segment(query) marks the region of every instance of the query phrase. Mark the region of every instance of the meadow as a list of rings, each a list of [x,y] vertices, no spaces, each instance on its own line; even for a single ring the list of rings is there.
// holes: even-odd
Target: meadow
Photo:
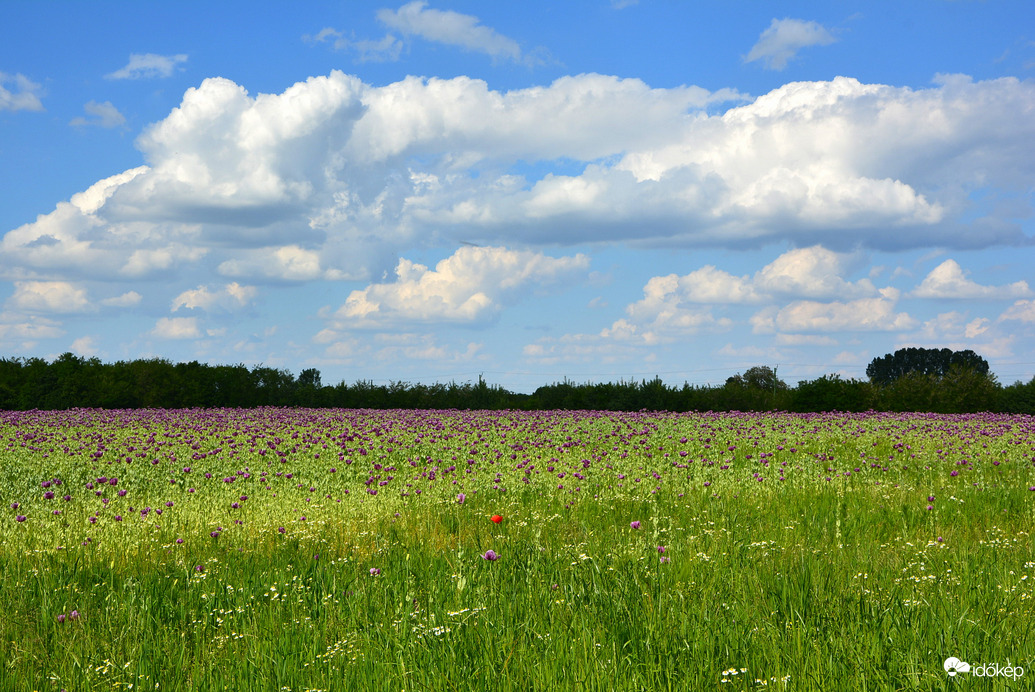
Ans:
[[[0,412],[0,640],[3,651],[0,690],[953,690],[1030,689],[1035,675],[1035,549],[1035,417],[1012,415],[406,411],[269,409],[95,410]]]

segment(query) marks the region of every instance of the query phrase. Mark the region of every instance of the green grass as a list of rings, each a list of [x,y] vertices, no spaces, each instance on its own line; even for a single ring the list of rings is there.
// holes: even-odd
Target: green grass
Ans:
[[[82,413],[79,419],[39,413],[0,422],[0,470],[5,512],[0,531],[1,690],[886,690],[1027,689],[1035,672],[1032,527],[1035,520],[1032,419],[1024,417],[607,415],[371,412],[331,413],[267,410],[248,413],[177,412],[149,423],[145,414]],[[1022,666],[1021,678],[948,677],[941,664],[952,655],[970,663]],[[394,477],[376,496],[364,493],[369,476]],[[105,485],[106,506],[95,493],[101,475],[117,475],[117,486]],[[62,479],[49,501],[41,482]],[[501,557],[493,563],[480,557],[490,548]],[[216,447],[222,452],[184,462]]]

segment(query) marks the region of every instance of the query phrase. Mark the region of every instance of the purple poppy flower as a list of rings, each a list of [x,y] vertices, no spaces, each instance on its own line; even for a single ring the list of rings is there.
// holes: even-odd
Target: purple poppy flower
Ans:
[[[486,560],[491,562],[499,559],[499,556],[493,550],[489,549],[481,557]]]
[[[457,495],[457,502],[458,504],[462,504],[464,503],[466,499],[466,495],[463,493],[461,493]]]
[[[630,527],[635,530],[639,530],[641,526],[641,522],[637,520],[630,522]]]
[[[26,521],[26,516],[24,515],[17,515],[16,517],[16,521],[18,522],[22,522]]]
[[[380,575],[382,572],[381,568],[373,567],[369,569],[369,573],[372,577]]]

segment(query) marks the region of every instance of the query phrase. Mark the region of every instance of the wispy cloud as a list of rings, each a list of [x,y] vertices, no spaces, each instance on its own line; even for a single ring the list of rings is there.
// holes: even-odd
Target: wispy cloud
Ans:
[[[529,65],[543,64],[546,50],[540,47],[526,52],[517,41],[483,24],[478,17],[453,11],[429,8],[426,0],[414,0],[394,10],[386,8],[377,11],[377,19],[390,30],[380,39],[357,38],[332,27],[326,27],[314,35],[303,35],[302,39],[308,43],[329,43],[335,50],[353,52],[359,62],[397,61],[406,47],[406,39],[415,38],[488,55],[495,61],[502,60]]]
[[[335,50],[356,52],[359,62],[379,62],[394,61],[399,59],[404,43],[397,37],[389,32],[380,40],[348,38],[342,32],[330,27],[326,27],[315,35],[304,35],[303,40],[309,43],[330,43]]]
[[[377,13],[378,19],[387,26],[406,35],[415,35],[430,41],[458,46],[495,57],[502,57],[517,60],[521,58],[521,49],[517,42],[481,24],[477,17],[450,11],[430,9],[423,0],[415,0],[395,10],[383,9]]]
[[[95,101],[90,101],[84,105],[84,111],[91,117],[75,117],[69,124],[76,127],[91,126],[106,128],[115,128],[125,125],[126,119],[110,101],[99,103]]]
[[[769,27],[761,35],[744,60],[746,62],[761,60],[767,69],[783,70],[802,48],[818,45],[828,45],[835,42],[836,38],[824,27],[817,22],[786,18],[782,19],[773,19]]]
[[[395,10],[383,9],[377,13],[378,19],[388,27],[408,36],[416,36],[429,41],[460,47],[472,51],[486,54],[496,59],[505,59],[517,62],[527,62],[534,59],[523,53],[518,42],[481,23],[477,17],[450,11],[445,11],[428,8],[425,0],[415,0]]]
[[[128,64],[122,68],[105,76],[108,79],[138,79],[165,78],[171,76],[179,65],[186,62],[188,58],[187,54],[163,55],[149,53],[145,54],[131,54]]]
[[[135,291],[131,290],[123,294],[102,300],[100,304],[110,307],[131,307],[139,304],[142,300],[142,296]]]
[[[0,72],[0,111],[8,110],[13,111],[25,110],[34,111],[40,111],[44,110],[40,97],[42,87],[21,74],[12,75]],[[6,86],[13,85],[13,91]]]

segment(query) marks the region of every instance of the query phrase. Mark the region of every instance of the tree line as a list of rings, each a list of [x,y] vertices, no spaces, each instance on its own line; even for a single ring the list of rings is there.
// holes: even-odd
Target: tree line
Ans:
[[[844,379],[833,373],[789,387],[769,366],[757,366],[731,376],[722,386],[666,385],[660,378],[602,383],[576,383],[569,380],[542,386],[530,394],[514,393],[479,378],[477,382],[424,385],[402,382],[379,384],[369,381],[325,385],[317,368],[305,369],[296,377],[286,370],[262,366],[175,363],[157,358],[110,363],[66,353],[49,362],[41,358],[0,359],[0,410],[47,410],[77,408],[157,408],[299,406],[303,407],[548,410],[552,409],[710,411],[920,411],[950,413],[989,411],[1035,414],[1035,379],[1003,387],[990,372],[986,361],[972,352],[953,352],[946,349],[902,349],[871,362],[866,380]]]

